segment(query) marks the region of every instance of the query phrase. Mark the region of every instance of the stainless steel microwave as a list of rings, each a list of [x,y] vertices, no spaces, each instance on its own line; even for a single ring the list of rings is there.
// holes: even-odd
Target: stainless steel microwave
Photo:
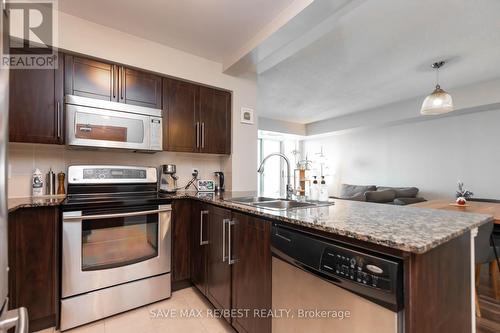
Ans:
[[[65,99],[66,113],[66,143],[70,146],[83,147],[123,149],[138,151],[153,152],[162,150],[162,110],[121,103],[106,101],[71,95],[67,95]]]

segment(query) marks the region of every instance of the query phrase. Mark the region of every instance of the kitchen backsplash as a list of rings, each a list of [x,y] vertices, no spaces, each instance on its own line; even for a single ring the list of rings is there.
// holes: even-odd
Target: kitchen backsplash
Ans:
[[[9,198],[31,196],[31,179],[34,168],[39,168],[45,176],[50,167],[56,174],[61,171],[67,173],[68,165],[83,164],[124,165],[132,165],[158,167],[162,164],[176,164],[179,186],[186,184],[191,178],[193,168],[199,169],[199,179],[215,179],[213,172],[221,170],[226,165],[226,161],[230,157],[215,155],[163,152],[150,154],[116,151],[81,150],[69,149],[65,146],[12,143],[9,145],[8,168],[8,194]]]

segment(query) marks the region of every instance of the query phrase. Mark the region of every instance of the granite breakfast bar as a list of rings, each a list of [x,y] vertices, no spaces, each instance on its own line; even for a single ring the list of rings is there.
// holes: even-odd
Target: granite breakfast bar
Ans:
[[[253,193],[226,192],[222,195],[198,195],[191,193],[178,193],[175,198],[189,198],[261,218],[291,226],[304,232],[401,259],[404,263],[404,332],[475,332],[474,284],[475,284],[473,267],[474,257],[474,240],[478,227],[487,223],[493,223],[493,217],[488,215],[451,212],[438,210],[360,202],[336,200],[333,205],[284,211],[269,210],[236,203],[230,200],[238,197],[255,195]]]
[[[166,195],[158,194],[158,197],[171,200],[173,208],[174,234],[173,245],[172,265],[175,273],[178,251],[177,246],[187,251],[184,257],[193,255],[190,250],[182,247],[182,240],[189,240],[189,227],[186,232],[188,238],[182,238],[182,231],[176,230],[191,224],[191,207],[197,203],[222,208],[229,211],[294,228],[303,232],[344,244],[402,260],[404,268],[404,306],[403,313],[405,333],[437,332],[475,332],[473,260],[474,262],[474,238],[477,232],[477,228],[486,223],[493,223],[493,218],[489,215],[462,213],[439,210],[339,200],[335,199],[332,205],[283,211],[265,209],[233,202],[234,198],[256,195],[250,192],[226,192],[221,195],[209,193],[179,192],[174,195]],[[19,198],[9,199],[8,206],[10,214],[20,210],[51,206],[56,209],[60,204],[64,204],[63,198]]]

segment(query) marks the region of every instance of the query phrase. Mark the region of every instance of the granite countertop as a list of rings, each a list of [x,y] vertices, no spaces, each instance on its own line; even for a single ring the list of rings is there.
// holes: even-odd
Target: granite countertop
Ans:
[[[446,211],[434,209],[427,209],[412,207],[342,200],[334,199],[334,205],[285,211],[276,211],[238,204],[228,201],[234,197],[242,197],[256,194],[248,192],[227,192],[222,196],[213,196],[203,195],[199,197],[193,193],[179,193],[175,197],[189,197],[208,202],[224,207],[234,209],[264,217],[352,238],[408,252],[420,254],[424,253],[483,224],[493,221],[493,217],[489,215]]]
[[[12,212],[20,208],[38,207],[51,206],[57,206],[61,204],[65,199],[65,195],[59,195],[55,196],[48,196],[32,197],[12,198],[8,198],[8,213]]]
[[[335,199],[333,205],[284,211],[271,210],[227,201],[237,197],[255,196],[255,192],[228,192],[219,195],[211,193],[179,192],[177,194],[160,196],[169,199],[176,199],[189,198],[275,220],[319,230],[408,252],[420,254],[428,251],[483,224],[494,221],[491,215],[447,211],[442,210],[351,201]],[[64,196],[54,197],[18,198],[8,199],[9,212],[18,208],[48,206],[54,206],[62,203]]]

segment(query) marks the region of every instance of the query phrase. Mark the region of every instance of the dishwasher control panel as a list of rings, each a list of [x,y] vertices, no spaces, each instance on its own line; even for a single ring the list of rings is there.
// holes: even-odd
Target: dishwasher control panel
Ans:
[[[395,287],[392,283],[391,275],[395,273],[397,268],[397,263],[393,263],[388,261],[355,251],[336,246],[329,246],[324,249],[321,260],[320,270],[332,275],[342,278],[351,280],[351,281],[371,287],[391,291]]]
[[[271,247],[273,256],[328,281],[333,284],[362,296],[394,311],[400,311],[404,306],[403,297],[403,263],[402,259],[394,257],[327,238],[273,222],[271,238]]]

